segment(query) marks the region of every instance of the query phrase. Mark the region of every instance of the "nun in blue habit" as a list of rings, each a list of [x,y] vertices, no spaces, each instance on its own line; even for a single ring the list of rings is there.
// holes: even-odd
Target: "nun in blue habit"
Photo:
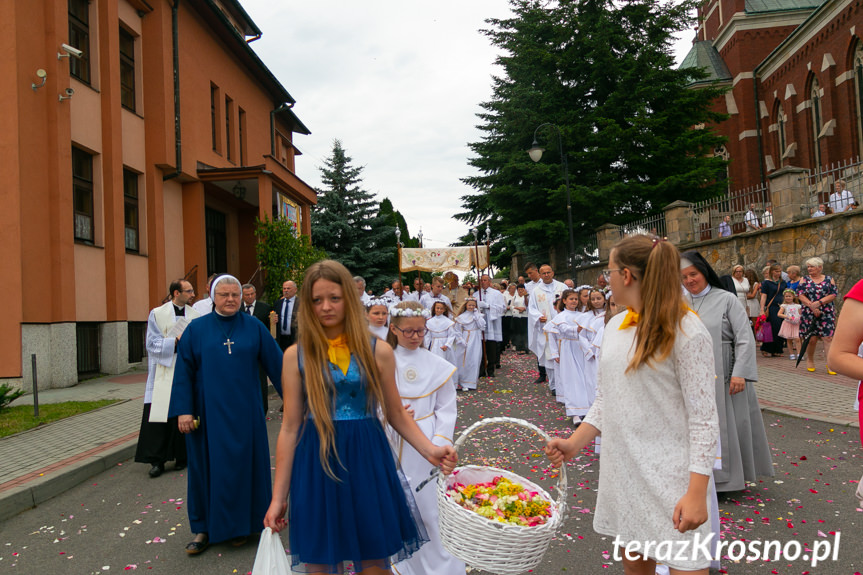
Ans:
[[[212,543],[230,540],[236,546],[242,545],[248,536],[262,531],[264,517],[271,501],[271,466],[267,432],[258,376],[259,360],[281,397],[282,352],[272,336],[257,318],[239,312],[241,305],[241,284],[234,276],[224,275],[214,280],[211,290],[215,311],[192,321],[181,336],[169,410],[169,417],[178,417],[178,428],[185,434],[188,454],[188,483],[187,504],[190,526],[197,537],[185,547],[189,555],[202,553]]]

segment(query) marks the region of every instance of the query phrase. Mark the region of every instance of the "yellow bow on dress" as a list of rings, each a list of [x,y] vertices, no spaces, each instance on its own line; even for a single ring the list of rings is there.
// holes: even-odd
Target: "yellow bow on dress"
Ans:
[[[635,312],[631,310],[628,310],[627,313],[618,329],[622,330],[638,324],[640,320],[640,314]],[[687,310],[693,313],[698,316],[697,312],[695,312],[690,306],[685,306]]]
[[[631,310],[628,310],[627,313],[618,329],[621,330],[626,329],[632,326],[636,326],[639,322],[641,315]]]
[[[346,336],[342,334],[333,339],[328,339],[328,358],[330,362],[334,364],[346,375],[350,364],[350,349],[347,344]]]

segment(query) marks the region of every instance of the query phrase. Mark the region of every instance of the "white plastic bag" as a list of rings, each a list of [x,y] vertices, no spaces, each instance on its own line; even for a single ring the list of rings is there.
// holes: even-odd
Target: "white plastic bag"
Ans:
[[[252,571],[252,575],[291,575],[291,569],[290,564],[278,533],[271,530],[272,529],[268,527],[262,532],[254,564]]]

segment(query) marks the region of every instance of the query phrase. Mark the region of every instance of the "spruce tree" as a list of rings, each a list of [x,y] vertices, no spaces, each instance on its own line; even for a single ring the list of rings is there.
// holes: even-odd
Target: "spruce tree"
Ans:
[[[387,226],[385,219],[378,214],[378,205],[372,194],[361,188],[363,168],[352,165],[352,158],[347,155],[339,140],[334,140],[331,156],[325,159],[325,165],[321,168],[323,188],[318,190],[318,203],[312,210],[312,236],[315,246],[325,250],[329,257],[342,263],[355,275],[363,276],[368,282],[380,275],[387,262],[395,259],[395,244],[389,239],[393,234],[393,230]]]
[[[688,87],[692,80],[704,77],[697,71],[675,69],[672,51],[673,34],[690,26],[692,1],[677,2],[649,0],[581,0],[550,2],[543,0],[511,0],[512,18],[487,20],[490,26],[484,33],[502,53],[496,60],[504,73],[493,79],[493,95],[480,112],[482,139],[469,145],[475,155],[469,161],[481,174],[463,180],[477,192],[462,198],[463,212],[456,217],[471,224],[492,218],[496,234],[524,252],[537,253],[567,242],[566,197],[558,133],[552,126],[537,131],[538,142],[547,149],[540,162],[534,164],[525,151],[531,146],[536,128],[547,122],[557,126],[568,163],[576,250],[604,223],[623,224],[656,213],[676,199],[695,201],[718,194],[723,188],[724,162],[711,153],[723,140],[708,126],[722,119],[710,106],[723,89],[713,86],[697,90]],[[706,123],[707,129],[692,129]]]

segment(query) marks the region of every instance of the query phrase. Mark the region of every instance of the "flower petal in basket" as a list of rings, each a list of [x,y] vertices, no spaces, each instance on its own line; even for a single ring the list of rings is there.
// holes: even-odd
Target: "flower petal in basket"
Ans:
[[[541,561],[554,535],[562,522],[563,514],[562,504],[556,503],[546,490],[532,482],[510,471],[491,467],[466,466],[457,468],[453,474],[439,480],[445,487],[437,493],[440,519],[440,532],[443,546],[456,557],[473,567],[501,575],[514,575],[534,569]],[[455,483],[471,484],[491,481],[498,476],[502,476],[520,484],[529,491],[535,491],[552,503],[551,516],[544,524],[529,527],[494,521],[462,507],[446,494],[445,489]]]

